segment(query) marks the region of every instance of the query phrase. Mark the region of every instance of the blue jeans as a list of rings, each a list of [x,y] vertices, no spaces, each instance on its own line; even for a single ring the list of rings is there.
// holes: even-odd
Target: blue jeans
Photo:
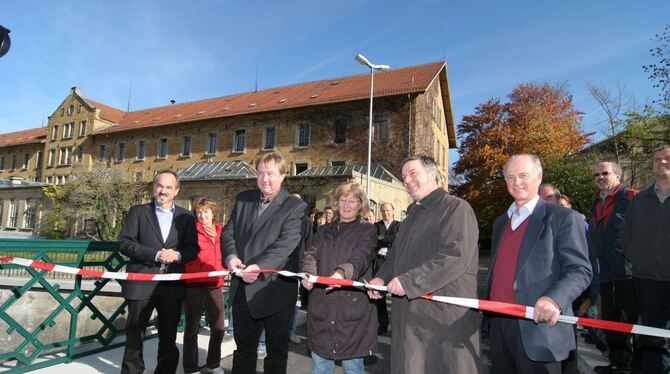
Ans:
[[[326,359],[319,356],[315,353],[311,351],[312,363],[312,374],[332,374],[334,369],[335,364],[335,360]],[[342,366],[345,374],[364,374],[364,360],[361,356],[361,358],[357,358],[345,360],[342,360]]]

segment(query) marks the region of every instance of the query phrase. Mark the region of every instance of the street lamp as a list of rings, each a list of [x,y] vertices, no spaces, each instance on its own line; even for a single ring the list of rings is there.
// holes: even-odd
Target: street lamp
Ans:
[[[370,97],[368,143],[367,158],[367,167],[366,190],[367,197],[370,201],[370,185],[371,163],[372,140],[373,112],[374,79],[374,70],[381,71],[390,70],[389,65],[380,65],[372,64],[365,56],[358,54],[354,59],[361,64],[369,67],[371,75]]]

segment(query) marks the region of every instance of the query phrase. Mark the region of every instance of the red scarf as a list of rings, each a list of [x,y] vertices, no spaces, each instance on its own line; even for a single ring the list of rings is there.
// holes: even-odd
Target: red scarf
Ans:
[[[593,221],[597,227],[602,221],[602,227],[606,226],[609,218],[613,212],[616,205],[615,197],[621,188],[622,188],[623,184],[621,184],[616,187],[617,188],[607,196],[604,201],[603,201],[598,193],[596,196],[597,201],[596,206],[595,213],[593,217]]]

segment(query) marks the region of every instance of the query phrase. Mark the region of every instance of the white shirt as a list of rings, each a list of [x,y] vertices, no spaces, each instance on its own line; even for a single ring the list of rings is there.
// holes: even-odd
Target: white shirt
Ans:
[[[510,207],[507,212],[507,214],[511,221],[512,230],[516,230],[533,212],[539,200],[539,196],[536,196],[524,205],[518,208],[518,215],[517,212],[517,202],[512,203]]]

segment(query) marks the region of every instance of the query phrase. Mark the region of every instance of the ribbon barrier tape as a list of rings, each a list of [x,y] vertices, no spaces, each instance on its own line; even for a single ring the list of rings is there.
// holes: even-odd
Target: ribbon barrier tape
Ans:
[[[97,271],[52,264],[47,262],[11,257],[0,257],[0,262],[10,263],[39,270],[65,273],[93,278],[142,281],[168,281],[220,277],[230,274],[238,275],[241,270],[223,270],[209,272],[154,274]],[[465,307],[478,310],[497,313],[525,319],[532,319],[534,308],[529,306],[477,299],[430,295],[423,295],[423,299]],[[564,323],[627,333],[631,333],[666,338],[670,338],[670,330],[639,325],[595,319],[560,315],[558,321]],[[371,289],[383,292],[387,291],[386,286],[378,286],[351,280],[309,275],[305,273],[297,273],[283,270],[258,269],[249,272],[264,273],[276,273],[285,277],[306,278],[312,283],[330,286],[340,286]]]

